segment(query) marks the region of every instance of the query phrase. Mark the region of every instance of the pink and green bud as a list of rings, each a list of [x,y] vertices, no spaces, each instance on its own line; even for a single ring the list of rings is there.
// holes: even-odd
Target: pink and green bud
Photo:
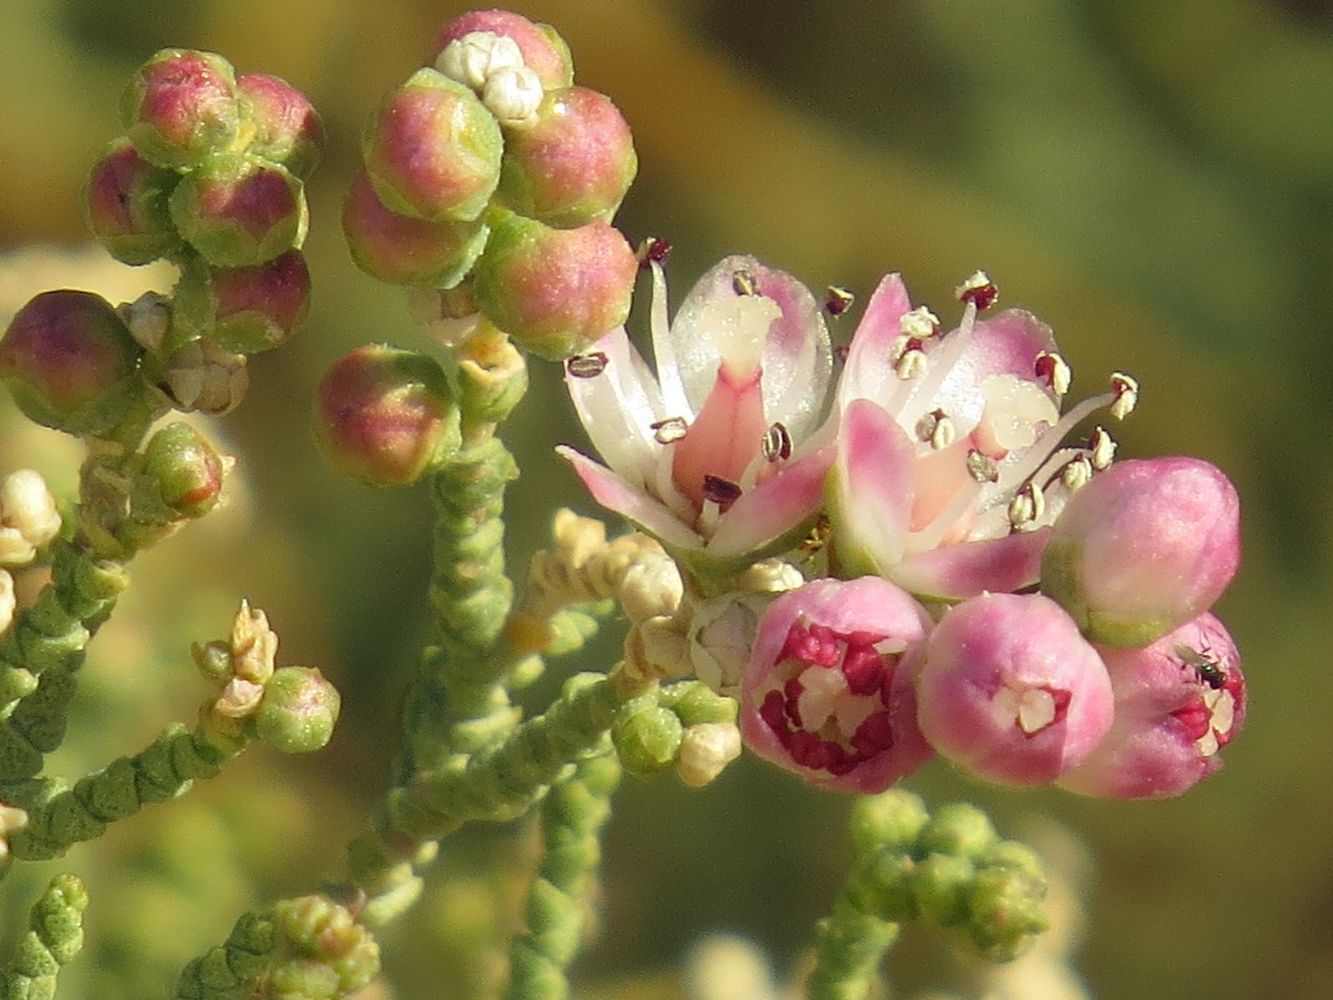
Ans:
[[[1080,794],[1108,798],[1159,798],[1177,796],[1222,767],[1220,752],[1241,729],[1246,714],[1246,690],[1237,647],[1224,625],[1207,612],[1141,649],[1103,647],[1100,652],[1110,675],[1115,701],[1115,720],[1108,736],[1081,766],[1060,779],[1060,786]]]
[[[320,160],[325,136],[322,120],[305,94],[280,78],[263,74],[245,74],[237,78],[237,85],[243,116],[255,131],[247,152],[286,167],[291,173],[303,179],[308,178]]]
[[[550,360],[560,360],[580,352],[607,331],[623,324],[628,314],[638,264],[632,249],[619,231],[601,221],[562,231],[509,213],[493,229],[486,251],[477,262],[474,277],[477,300],[483,314],[524,348]]]
[[[818,580],[778,597],[761,619],[753,651],[742,678],[740,726],[747,745],[761,756],[822,788],[877,793],[918,768],[932,753],[916,723],[916,703],[908,670],[902,665],[903,653],[925,640],[930,624],[925,611],[905,592],[880,578],[867,577],[851,581]]]
[[[141,156],[129,140],[119,139],[93,168],[84,191],[84,198],[87,222],[94,235],[116,259],[131,265],[142,265],[167,256],[179,248],[182,242],[170,218],[168,198],[180,177],[174,171],[155,166]]]
[[[610,221],[638,171],[629,125],[608,97],[591,89],[576,86],[546,94],[531,125],[507,134],[497,197],[509,208],[553,226],[574,227],[596,220]]]
[[[490,229],[482,222],[433,222],[399,214],[387,209],[364,172],[353,183],[345,200],[342,219],[344,231],[353,260],[362,271],[382,281],[403,285],[452,288],[468,274],[485,247]]]
[[[207,336],[227,351],[240,354],[253,354],[279,346],[305,318],[309,308],[310,276],[304,256],[299,250],[291,250],[267,263],[247,267],[229,268],[187,267],[175,292],[175,325],[187,336]]]
[[[155,433],[145,449],[143,473],[154,488],[155,497],[178,517],[199,518],[217,506],[223,483],[223,463],[212,445],[194,428],[184,422],[173,422]]]
[[[1112,720],[1112,691],[1107,672],[1095,649],[1081,636],[1074,622],[1054,601],[1040,595],[983,594],[956,605],[944,615],[925,646],[917,680],[918,720],[927,740],[936,751],[978,777],[1002,784],[1035,786],[1053,781],[1085,761],[1109,730]]]
[[[318,669],[301,667],[285,667],[277,669],[265,684],[262,700],[252,719],[254,734],[260,741],[284,753],[305,753],[320,749],[328,743],[340,711],[340,696],[331,683],[324,678]]]
[[[144,157],[156,165],[178,169],[192,169],[211,155],[231,150],[237,137],[240,114],[234,70],[228,61],[215,54],[190,50],[166,49],[157,53],[137,70],[122,99],[122,120],[129,138]]]
[[[317,432],[325,455],[335,467],[374,486],[410,485],[458,444],[458,417],[444,372],[436,362],[427,356],[380,345],[367,345],[351,352],[333,364],[319,386],[317,401]]]
[[[1057,521],[1043,556],[1041,589],[1062,604],[1092,641],[1127,647],[1142,647],[1206,611],[1220,596],[1236,572],[1240,560],[1239,501],[1236,490],[1224,474],[1208,462],[1185,456],[1121,462],[1096,477],[1073,497]]]
[[[434,41],[432,62],[437,64],[451,42],[463,40],[469,33],[484,32],[512,39],[521,53],[524,65],[534,71],[546,90],[569,87],[573,79],[573,66],[568,46],[550,25],[533,22],[519,14],[499,9],[470,11],[443,24]]]
[[[211,264],[222,267],[242,267],[266,262],[303,243],[309,218],[301,181],[280,165],[252,157],[230,154],[217,156],[183,178],[170,198],[170,212],[177,228],[186,241]]]
[[[15,315],[0,345],[0,380],[7,385],[20,409],[36,423],[73,434],[95,434],[107,431],[117,423],[140,390],[136,374],[141,351],[126,326],[108,302],[99,296],[85,291],[61,290],[42,293],[30,301]]]
[[[393,212],[438,222],[464,222],[478,219],[498,184],[503,143],[498,123],[470,88],[430,68],[419,70],[405,83],[390,91],[383,99],[362,140],[366,170],[379,198]]]

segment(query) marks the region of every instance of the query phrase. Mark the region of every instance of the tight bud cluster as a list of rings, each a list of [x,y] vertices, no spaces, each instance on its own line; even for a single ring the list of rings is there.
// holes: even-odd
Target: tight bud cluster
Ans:
[[[553,359],[566,358],[626,319],[637,262],[627,242],[609,223],[635,175],[637,162],[628,126],[613,103],[601,93],[575,85],[569,50],[553,29],[507,11],[491,10],[464,14],[446,23],[435,38],[430,63],[384,96],[363,137],[364,171],[353,183],[344,205],[343,224],[353,258],[360,268],[380,280],[420,289],[463,290],[472,308],[527,349]]]

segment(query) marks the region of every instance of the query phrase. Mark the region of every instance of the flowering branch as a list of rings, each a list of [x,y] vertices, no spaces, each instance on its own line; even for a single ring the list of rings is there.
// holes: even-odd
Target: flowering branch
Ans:
[[[36,1000],[54,997],[59,970],[77,955],[83,944],[82,916],[89,900],[82,882],[72,874],[62,874],[55,877],[31,909],[28,932],[20,942],[14,955],[0,972],[0,993],[8,1000]]]

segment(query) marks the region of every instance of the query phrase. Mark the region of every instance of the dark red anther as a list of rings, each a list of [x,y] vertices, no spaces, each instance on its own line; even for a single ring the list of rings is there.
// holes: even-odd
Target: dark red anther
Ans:
[[[983,283],[974,284],[970,281],[957,289],[957,297],[960,302],[974,304],[978,311],[986,310],[998,299],[998,286],[992,281],[987,280]]]
[[[743,489],[737,484],[724,478],[706,473],[703,478],[703,498],[723,506],[730,505],[740,498]]]
[[[890,711],[880,711],[868,716],[858,727],[851,741],[853,747],[859,752],[867,757],[891,748],[894,742],[892,726],[892,717]]]
[[[824,308],[829,315],[836,317],[845,313],[854,303],[854,294],[846,288],[831,285],[827,288]]]
[[[566,368],[571,377],[582,378],[591,378],[601,375],[605,369],[608,362],[608,356],[603,352],[598,351],[571,357],[566,361]]]
[[[672,246],[669,241],[658,237],[649,237],[641,243],[637,255],[641,266],[646,266],[650,263],[663,264],[671,254]]]
[[[799,707],[799,699],[804,690],[804,686],[798,678],[793,678],[784,684],[783,693],[785,700],[785,714],[792,724],[799,727],[803,724]]]
[[[842,668],[849,690],[856,695],[869,695],[877,692],[881,686],[880,673],[883,665],[881,655],[871,646],[867,645],[849,646],[843,661]]]
[[[759,710],[759,715],[779,739],[785,747],[791,734],[786,714],[785,703],[782,693],[776,690],[770,692],[765,698]]]

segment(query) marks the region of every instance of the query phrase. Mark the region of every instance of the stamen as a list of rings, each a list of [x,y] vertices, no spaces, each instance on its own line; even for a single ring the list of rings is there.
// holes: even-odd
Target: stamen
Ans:
[[[899,322],[901,332],[910,338],[921,340],[927,339],[938,333],[940,322],[937,316],[927,307],[923,305],[915,308],[903,314]]]
[[[1066,464],[1061,472],[1061,481],[1066,488],[1072,492],[1082,488],[1093,476],[1093,465],[1086,455],[1081,454]]]
[[[1123,420],[1134,408],[1137,403],[1139,390],[1138,382],[1131,376],[1120,372],[1114,372],[1110,378],[1112,390],[1115,394],[1115,399],[1109,409],[1112,416],[1118,420]]]
[[[671,243],[663,238],[655,237],[648,237],[642,241],[637,249],[636,256],[641,266],[646,266],[652,263],[661,264],[665,262],[671,253],[672,247]]]
[[[955,296],[961,302],[974,305],[978,311],[989,308],[998,298],[998,288],[984,271],[978,270],[961,284],[955,288]]]
[[[746,296],[753,296],[759,294],[757,281],[752,272],[742,269],[733,272],[732,279],[733,289],[737,295]]]
[[[1043,351],[1036,356],[1034,370],[1037,376],[1048,380],[1052,390],[1058,396],[1064,396],[1068,391],[1071,383],[1072,373],[1070,367],[1058,353]]]
[[[924,416],[918,422],[915,429],[919,439],[930,444],[933,450],[941,450],[950,446],[956,439],[956,429],[953,422],[942,409],[937,408]]]
[[[1045,513],[1045,498],[1043,488],[1035,482],[1030,482],[1011,499],[1008,511],[1011,525],[1016,531],[1028,531],[1036,528]]]
[[[739,485],[724,478],[706,473],[703,478],[703,496],[705,500],[713,502],[720,506],[733,503],[742,496],[742,490]]]
[[[824,308],[829,315],[836,317],[845,313],[854,303],[855,296],[851,291],[843,287],[830,285],[827,289],[824,304]]]
[[[997,464],[993,458],[976,449],[968,451],[966,462],[968,472],[977,483],[995,483],[999,477],[999,472]]]
[[[1110,434],[1103,428],[1099,426],[1094,429],[1089,438],[1087,446],[1089,452],[1092,468],[1098,471],[1102,471],[1109,467],[1113,460],[1116,449],[1116,443]]]
[[[654,432],[654,439],[660,444],[666,445],[681,440],[687,435],[688,425],[685,419],[680,417],[672,417],[651,423],[650,427]]]
[[[582,378],[591,378],[601,375],[604,371],[608,362],[608,356],[603,352],[598,351],[571,357],[566,361],[566,369],[571,377]]]
[[[925,372],[927,367],[926,354],[918,347],[908,347],[901,355],[895,365],[896,374],[900,380],[907,381],[917,378]],[[913,339],[910,343],[920,343]]]
[[[763,446],[764,457],[770,462],[789,459],[791,455],[793,446],[790,434],[786,427],[782,423],[778,422],[769,427],[764,439]]]

